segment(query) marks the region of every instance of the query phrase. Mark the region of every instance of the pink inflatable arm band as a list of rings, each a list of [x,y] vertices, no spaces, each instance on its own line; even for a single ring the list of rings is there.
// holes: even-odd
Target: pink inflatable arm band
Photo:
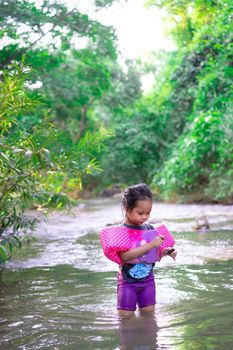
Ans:
[[[160,260],[162,255],[162,251],[166,248],[173,246],[175,242],[173,237],[168,230],[165,225],[162,225],[153,230],[138,230],[126,227],[127,226],[117,226],[107,227],[103,229],[100,233],[100,240],[105,256],[112,261],[116,262],[118,264],[122,266],[123,262],[120,257],[119,253],[139,246],[149,242],[157,236],[162,235],[164,236],[164,240],[161,246],[152,249],[144,255],[137,258],[127,263],[154,263]]]

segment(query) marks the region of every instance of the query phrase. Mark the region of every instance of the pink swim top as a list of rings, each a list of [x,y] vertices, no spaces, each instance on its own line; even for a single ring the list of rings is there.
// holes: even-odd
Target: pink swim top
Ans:
[[[119,252],[126,251],[144,244],[149,242],[157,236],[162,235],[164,236],[164,240],[161,246],[153,248],[145,254],[137,258],[126,262],[134,264],[139,263],[154,263],[160,260],[162,253],[163,249],[173,246],[175,242],[173,237],[168,230],[165,225],[161,225],[153,230],[140,230],[123,226],[113,226],[104,228],[100,233],[100,239],[104,254],[109,259],[121,265],[124,264],[120,257]]]

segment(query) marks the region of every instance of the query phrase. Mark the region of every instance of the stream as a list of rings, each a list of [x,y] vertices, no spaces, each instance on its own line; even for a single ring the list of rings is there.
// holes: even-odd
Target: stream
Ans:
[[[157,293],[156,319],[142,319],[138,314],[136,318],[123,322],[119,320],[116,309],[116,285],[117,265],[109,260],[103,255],[98,236],[99,230],[109,224],[118,224],[123,220],[120,205],[120,198],[102,198],[89,201],[74,208],[69,212],[56,212],[42,221],[35,233],[36,240],[23,247],[12,260],[0,268],[0,349],[7,350],[21,349],[26,350],[36,349],[99,350],[206,350],[233,350],[233,206],[188,204],[174,204],[154,203],[150,221],[155,226],[163,222],[174,236],[178,253],[176,261],[166,256],[154,268]],[[196,219],[206,215],[211,229],[195,231]]]

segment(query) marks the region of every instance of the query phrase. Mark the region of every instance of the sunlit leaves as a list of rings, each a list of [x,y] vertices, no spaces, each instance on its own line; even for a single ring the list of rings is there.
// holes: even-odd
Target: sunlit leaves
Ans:
[[[221,16],[223,12],[227,9],[232,13],[232,1],[228,0],[194,0],[190,1],[186,0],[147,0],[146,2],[147,6],[156,6],[165,10],[166,16],[164,16],[168,28],[168,32],[180,47],[184,45],[189,45],[192,41],[197,33],[204,27],[210,25],[215,18]]]
[[[0,82],[0,103],[1,107],[0,114],[0,134],[7,131],[10,128],[16,123],[17,115],[21,113],[26,108],[29,110],[32,106],[36,104],[36,101],[28,99],[25,95],[23,91],[25,87],[25,78],[21,77],[28,73],[26,70],[16,65],[15,64],[13,72],[5,76],[5,80]]]
[[[100,54],[114,58],[116,54],[113,40],[115,36],[112,28],[103,26],[102,24],[90,19],[86,14],[82,14],[76,7],[70,10],[66,7],[64,3],[44,0],[38,4],[27,0],[21,1],[14,1],[10,0],[0,2],[0,21],[2,30],[1,35],[4,39],[4,44],[0,51],[0,68],[3,69],[14,60],[21,61],[23,55],[32,56],[32,52],[38,55],[47,49],[52,57],[59,50],[65,52],[76,47],[79,43],[79,38],[85,37],[88,43],[94,45]]]
[[[114,117],[117,121],[116,130],[116,138],[109,140],[109,152],[105,167],[105,175],[113,181],[132,183],[143,180],[149,182],[154,175],[153,185],[159,195],[164,199],[181,198],[195,200],[220,201],[233,202],[233,190],[230,178],[232,174],[233,162],[232,89],[232,32],[230,25],[232,14],[232,2],[227,0],[221,1],[175,1],[163,0],[161,1],[147,1],[152,5],[158,6],[166,10],[167,18],[173,20],[172,36],[175,37],[178,50],[167,54],[155,75],[155,81],[153,89],[146,98],[142,98],[132,107],[122,108],[120,114],[116,112]]]
[[[1,84],[2,90],[1,98],[2,104],[0,109],[1,121],[0,156],[0,263],[10,257],[15,247],[19,247],[26,234],[33,229],[38,221],[23,214],[28,205],[42,209],[51,206],[58,208],[71,203],[66,191],[75,190],[81,187],[83,176],[98,172],[100,168],[95,156],[104,146],[104,140],[112,134],[102,127],[96,132],[87,131],[74,143],[68,132],[60,129],[52,123],[50,118],[41,116],[42,123],[22,127],[22,121],[30,109],[38,107],[38,102],[29,98],[25,86],[25,70],[16,66],[14,70],[9,73],[5,73],[4,79]]]

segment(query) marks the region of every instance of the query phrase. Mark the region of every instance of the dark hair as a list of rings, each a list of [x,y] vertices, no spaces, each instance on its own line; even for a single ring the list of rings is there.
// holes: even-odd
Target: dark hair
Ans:
[[[124,194],[122,200],[122,208],[132,211],[130,210],[133,210],[135,206],[136,208],[136,204],[138,200],[143,200],[148,199],[152,200],[153,196],[151,191],[148,186],[144,183],[141,183],[134,185],[127,188],[124,192]]]

